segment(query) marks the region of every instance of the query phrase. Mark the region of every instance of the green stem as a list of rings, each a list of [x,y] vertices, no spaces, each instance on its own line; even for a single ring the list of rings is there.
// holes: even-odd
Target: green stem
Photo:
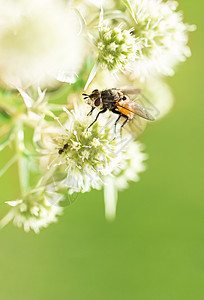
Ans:
[[[104,193],[105,211],[105,216],[108,221],[112,221],[114,220],[116,215],[116,211],[118,196],[117,189],[114,183],[114,178],[110,176],[109,176],[104,179]]]
[[[22,195],[24,195],[29,189],[29,178],[28,163],[27,159],[24,155],[25,146],[24,145],[24,136],[23,125],[19,119],[16,128],[16,138],[15,140],[16,150],[18,157],[18,166],[19,182]]]

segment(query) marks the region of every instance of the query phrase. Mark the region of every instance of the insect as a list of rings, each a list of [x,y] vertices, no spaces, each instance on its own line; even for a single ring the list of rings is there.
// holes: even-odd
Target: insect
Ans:
[[[118,88],[106,89],[101,91],[97,89],[93,90],[90,95],[83,93],[84,98],[85,102],[91,106],[91,109],[88,115],[91,115],[95,108],[99,108],[100,110],[97,115],[94,121],[90,124],[88,128],[92,126],[97,120],[100,114],[104,113],[108,110],[118,115],[118,117],[115,122],[115,133],[116,131],[116,126],[121,117],[125,118],[121,126],[121,130],[129,120],[132,120],[136,115],[147,120],[151,121],[155,120],[153,116],[143,107],[131,100],[128,95],[132,94],[136,95],[141,94],[141,90],[133,87],[127,87],[123,88]]]
[[[68,149],[69,146],[67,142],[63,147],[64,148],[60,148],[58,151],[58,152],[60,155],[67,149]]]

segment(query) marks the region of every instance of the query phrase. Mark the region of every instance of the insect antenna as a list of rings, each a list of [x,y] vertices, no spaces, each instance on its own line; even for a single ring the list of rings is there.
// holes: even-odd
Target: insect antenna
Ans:
[[[85,99],[89,98],[89,95],[84,93],[82,95],[84,96],[84,100]]]

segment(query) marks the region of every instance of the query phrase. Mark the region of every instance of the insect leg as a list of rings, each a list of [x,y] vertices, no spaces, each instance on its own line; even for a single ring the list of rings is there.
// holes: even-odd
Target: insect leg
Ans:
[[[105,107],[103,110],[99,111],[99,112],[96,117],[95,120],[87,127],[89,128],[96,122],[100,114],[106,112],[107,110]]]
[[[114,132],[116,136],[116,127],[118,122],[122,116],[122,115],[121,113],[115,122],[114,125]]]
[[[124,115],[122,116],[126,118],[126,119],[123,123],[120,128],[120,134],[122,138],[122,129],[129,120],[130,120],[128,116]]]
[[[93,110],[96,108],[94,107],[93,106],[87,115],[88,116],[92,115]]]
[[[114,131],[116,137],[116,127],[118,122],[122,116],[123,114],[120,112],[114,109],[110,110],[114,113],[119,115],[114,124]]]

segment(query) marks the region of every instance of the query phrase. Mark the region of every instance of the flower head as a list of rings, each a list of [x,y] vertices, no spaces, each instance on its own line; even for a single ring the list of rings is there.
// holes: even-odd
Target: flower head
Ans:
[[[140,45],[137,39],[131,34],[131,30],[122,30],[121,26],[113,28],[107,26],[103,27],[99,33],[99,38],[97,41],[98,54],[98,58],[99,62],[103,68],[110,70],[108,71],[113,71],[128,69],[130,65],[136,58],[138,54],[138,50],[140,49]]]
[[[37,189],[28,193],[24,198],[15,201],[11,201],[5,202],[13,207],[10,211],[4,218],[1,222],[1,227],[5,226],[7,223],[13,219],[13,223],[18,227],[23,227],[26,232],[32,230],[36,233],[39,233],[41,228],[46,227],[51,223],[57,221],[57,215],[62,214],[62,208],[58,206],[52,204],[58,202],[60,196],[56,193],[49,194],[43,189]]]
[[[64,175],[63,183],[69,188],[69,193],[78,192],[86,192],[93,188],[99,189],[103,184],[103,176],[111,173],[120,160],[120,153],[116,155],[118,145],[114,139],[114,131],[107,124],[109,119],[105,116],[100,118],[89,128],[88,128],[94,118],[87,117],[87,106],[83,105],[76,107],[72,112],[68,112],[68,121],[61,127],[50,127],[44,130],[42,129],[44,140],[44,147],[53,148],[49,158],[50,162],[49,168],[59,169],[59,173]]]
[[[137,24],[134,24],[134,35],[140,39],[142,45],[141,54],[142,54],[140,59],[135,61],[134,66],[134,75],[143,79],[152,74],[159,73],[166,75],[173,75],[174,71],[173,68],[180,62],[184,60],[191,55],[190,49],[187,45],[188,39],[188,31],[195,30],[195,26],[191,26],[183,23],[183,16],[181,12],[176,11],[178,3],[175,1],[170,1],[164,2],[160,0],[131,0],[132,6],[136,16]]]

